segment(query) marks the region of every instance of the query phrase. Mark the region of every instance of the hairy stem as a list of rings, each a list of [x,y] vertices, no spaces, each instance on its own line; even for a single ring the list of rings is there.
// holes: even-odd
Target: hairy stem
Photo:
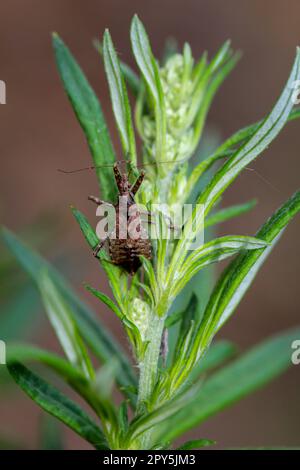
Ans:
[[[145,411],[145,407],[149,401],[156,381],[158,369],[158,364],[165,318],[153,314],[149,326],[147,333],[147,341],[149,342],[143,360],[139,365],[140,370],[139,387],[137,409],[137,414],[141,414]],[[146,432],[143,436],[143,449],[147,444],[149,437]]]
[[[143,361],[139,365],[140,370],[139,391],[137,409],[138,414],[143,411],[144,405],[150,398],[155,382],[157,374],[158,363],[160,351],[162,335],[164,324],[164,318],[158,317],[157,315],[153,315],[147,332],[147,340],[149,343],[147,347]]]

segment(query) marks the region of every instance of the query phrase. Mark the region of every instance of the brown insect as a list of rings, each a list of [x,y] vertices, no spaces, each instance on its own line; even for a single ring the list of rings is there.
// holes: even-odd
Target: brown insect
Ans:
[[[93,196],[89,196],[88,199],[99,205],[113,206],[115,211],[115,226],[113,232],[107,234],[106,238],[102,239],[97,245],[93,251],[94,256],[97,257],[100,251],[104,246],[105,242],[108,241],[110,258],[112,263],[121,267],[126,270],[129,274],[134,275],[141,265],[140,255],[150,260],[152,256],[151,249],[151,243],[142,224],[141,214],[138,209],[135,200],[135,196],[139,189],[145,177],[143,170],[131,186],[127,173],[121,173],[117,163],[113,167],[114,175],[118,189],[118,200],[116,204],[112,204],[101,200]],[[134,235],[133,237],[128,227],[134,226]],[[125,209],[125,217],[122,208],[124,201],[127,206]],[[151,216],[147,212],[146,216]]]
[[[143,226],[142,215],[147,217],[148,223],[155,224],[152,218],[153,214],[146,212],[139,212],[135,200],[135,196],[144,180],[145,174],[142,170],[133,185],[131,185],[127,173],[121,173],[117,162],[113,166],[114,175],[118,189],[118,200],[116,204],[112,204],[93,196],[87,198],[99,206],[102,205],[113,207],[115,212],[115,225],[114,230],[98,243],[92,252],[96,258],[100,251],[104,246],[107,240],[109,246],[110,262],[121,267],[133,276],[142,264],[140,258],[141,255],[148,259],[152,259],[152,250],[151,243]],[[67,174],[79,172],[86,170],[92,170],[96,168],[95,166],[91,166],[68,171],[60,169],[58,171]],[[120,199],[127,204],[125,218],[121,210]],[[132,224],[135,229],[135,236],[131,236],[127,229]],[[176,229],[169,217],[165,216],[169,221],[169,226],[172,230]],[[167,162],[158,162],[155,164],[171,163]],[[126,232],[126,236],[120,236],[122,231],[122,235]],[[125,159],[124,163],[129,163]]]

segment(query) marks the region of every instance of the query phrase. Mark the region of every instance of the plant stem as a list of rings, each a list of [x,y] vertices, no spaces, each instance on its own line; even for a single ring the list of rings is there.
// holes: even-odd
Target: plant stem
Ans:
[[[149,399],[154,386],[157,373],[159,355],[160,353],[161,342],[164,324],[164,319],[154,314],[149,325],[147,332],[147,340],[149,343],[147,347],[143,361],[139,365],[140,370],[139,389],[137,408],[137,413],[141,412],[145,404]]]
[[[158,364],[165,318],[161,317],[154,313],[149,324],[147,335],[147,341],[149,342],[143,360],[139,365],[140,370],[139,387],[137,407],[137,414],[143,413],[145,410],[145,406],[150,399],[156,381],[158,368]],[[148,438],[145,432],[142,439],[144,449],[148,440]]]

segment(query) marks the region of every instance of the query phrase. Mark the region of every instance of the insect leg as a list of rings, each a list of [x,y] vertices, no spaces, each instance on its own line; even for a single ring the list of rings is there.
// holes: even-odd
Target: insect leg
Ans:
[[[113,167],[114,174],[116,182],[119,192],[122,192],[122,176],[117,163],[115,163]]]
[[[96,246],[93,251],[93,254],[96,258],[98,255],[98,254],[103,247],[107,239],[111,236],[113,232],[109,232],[104,239],[100,240],[98,244]]]
[[[145,175],[146,174],[142,171],[131,188],[130,191],[134,197],[135,193],[136,194],[140,187],[144,179]]]
[[[101,200],[98,198],[94,196],[88,196],[88,200],[89,200],[93,202],[97,205],[99,205],[97,206],[104,204],[102,205],[113,206],[111,203]]]
[[[104,245],[109,235],[108,234],[106,238],[101,240],[96,246],[93,251],[93,255],[96,257],[98,257],[98,253],[100,252]]]
[[[145,211],[140,211],[140,215],[146,215],[148,218],[148,223],[155,225],[157,225],[153,218],[155,218],[155,214]],[[164,214],[165,220],[166,218],[169,222],[169,223],[168,227],[172,230],[181,230],[181,228],[177,226],[174,225],[171,218],[167,215]]]

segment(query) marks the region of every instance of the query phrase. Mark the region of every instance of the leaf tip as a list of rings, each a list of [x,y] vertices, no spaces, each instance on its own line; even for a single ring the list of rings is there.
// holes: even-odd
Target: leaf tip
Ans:
[[[103,40],[110,38],[110,33],[108,28],[105,28],[103,35]]]
[[[63,43],[63,42],[59,35],[56,31],[53,31],[51,35],[52,37],[52,43],[54,47],[58,45],[64,44]]]
[[[2,238],[6,240],[12,235],[12,233],[8,228],[4,226],[0,226],[0,233]]]
[[[133,28],[139,28],[137,27],[142,26],[142,23],[138,15],[136,14],[138,13],[135,13],[132,19],[131,26]]]

